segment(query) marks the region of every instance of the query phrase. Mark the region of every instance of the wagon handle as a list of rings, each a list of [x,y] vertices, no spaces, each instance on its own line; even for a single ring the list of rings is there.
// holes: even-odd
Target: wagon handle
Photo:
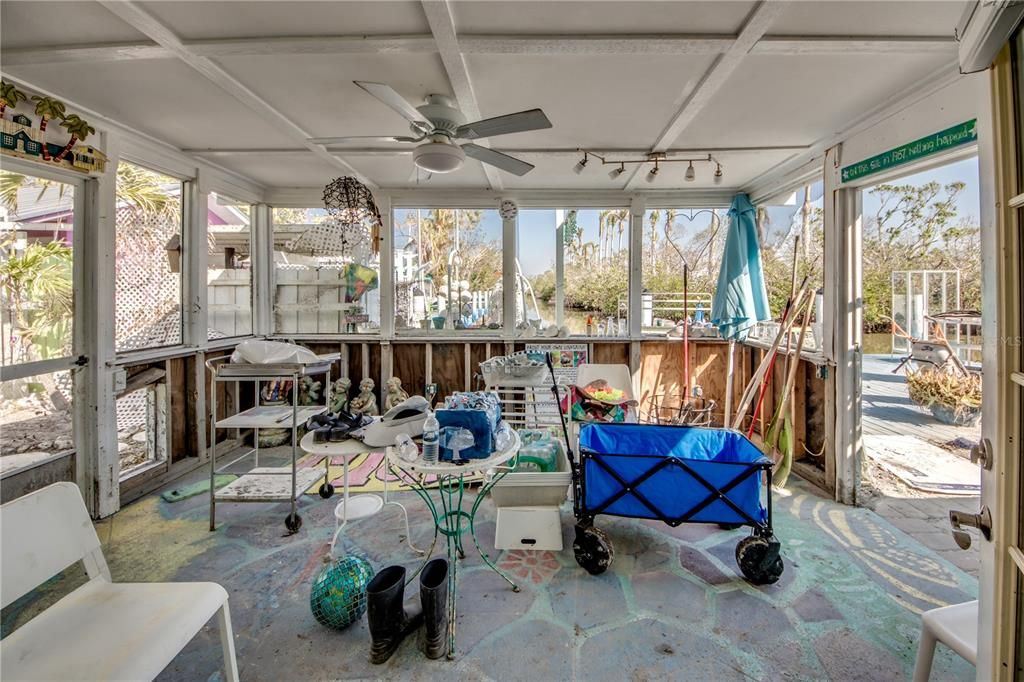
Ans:
[[[558,412],[566,446],[567,455],[575,477],[576,464],[570,442],[564,414],[561,408],[560,394],[559,394],[557,378],[555,376],[551,359],[550,352],[545,352],[545,359],[552,381],[551,389],[555,399],[557,412]]]

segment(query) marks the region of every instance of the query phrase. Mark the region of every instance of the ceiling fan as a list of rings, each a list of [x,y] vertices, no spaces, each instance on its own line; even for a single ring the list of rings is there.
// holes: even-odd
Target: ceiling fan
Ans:
[[[458,145],[454,140],[474,140],[506,134],[551,128],[552,124],[540,108],[467,123],[465,117],[451,98],[443,95],[433,94],[427,96],[425,104],[415,107],[389,86],[381,83],[354,81],[356,85],[397,112],[409,121],[414,136],[351,136],[308,139],[314,144],[333,145],[356,140],[370,140],[417,144],[413,152],[414,164],[428,173],[446,173],[460,169],[467,156],[510,173],[521,176],[533,169],[533,165],[503,153],[470,142]]]

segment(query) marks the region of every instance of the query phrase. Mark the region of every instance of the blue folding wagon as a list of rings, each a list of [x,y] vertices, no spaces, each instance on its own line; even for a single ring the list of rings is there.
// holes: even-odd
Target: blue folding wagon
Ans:
[[[597,514],[660,520],[674,527],[684,523],[714,523],[727,528],[752,527],[752,533],[738,542],[735,557],[744,576],[755,585],[776,583],[784,569],[779,543],[773,534],[771,496],[772,462],[739,431],[704,427],[593,423],[582,426],[579,441],[579,463],[569,451],[573,483],[576,532],[573,546],[577,562],[591,574],[602,574],[612,562],[613,548],[608,536],[592,524]]]

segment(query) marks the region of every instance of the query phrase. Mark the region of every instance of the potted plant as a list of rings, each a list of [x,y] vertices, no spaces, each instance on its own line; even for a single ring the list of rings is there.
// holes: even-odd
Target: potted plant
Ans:
[[[936,418],[944,423],[961,426],[975,425],[981,417],[982,387],[980,375],[969,373],[956,373],[930,368],[923,368],[915,372],[909,373],[907,377],[909,394],[912,401],[921,407],[929,409]]]

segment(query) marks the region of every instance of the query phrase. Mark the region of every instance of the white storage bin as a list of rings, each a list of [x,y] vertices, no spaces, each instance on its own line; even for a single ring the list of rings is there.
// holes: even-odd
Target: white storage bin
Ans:
[[[558,471],[552,472],[513,472],[508,474],[491,488],[491,497],[498,508],[506,507],[559,506],[566,500],[571,482],[570,469],[563,445],[559,452]]]

